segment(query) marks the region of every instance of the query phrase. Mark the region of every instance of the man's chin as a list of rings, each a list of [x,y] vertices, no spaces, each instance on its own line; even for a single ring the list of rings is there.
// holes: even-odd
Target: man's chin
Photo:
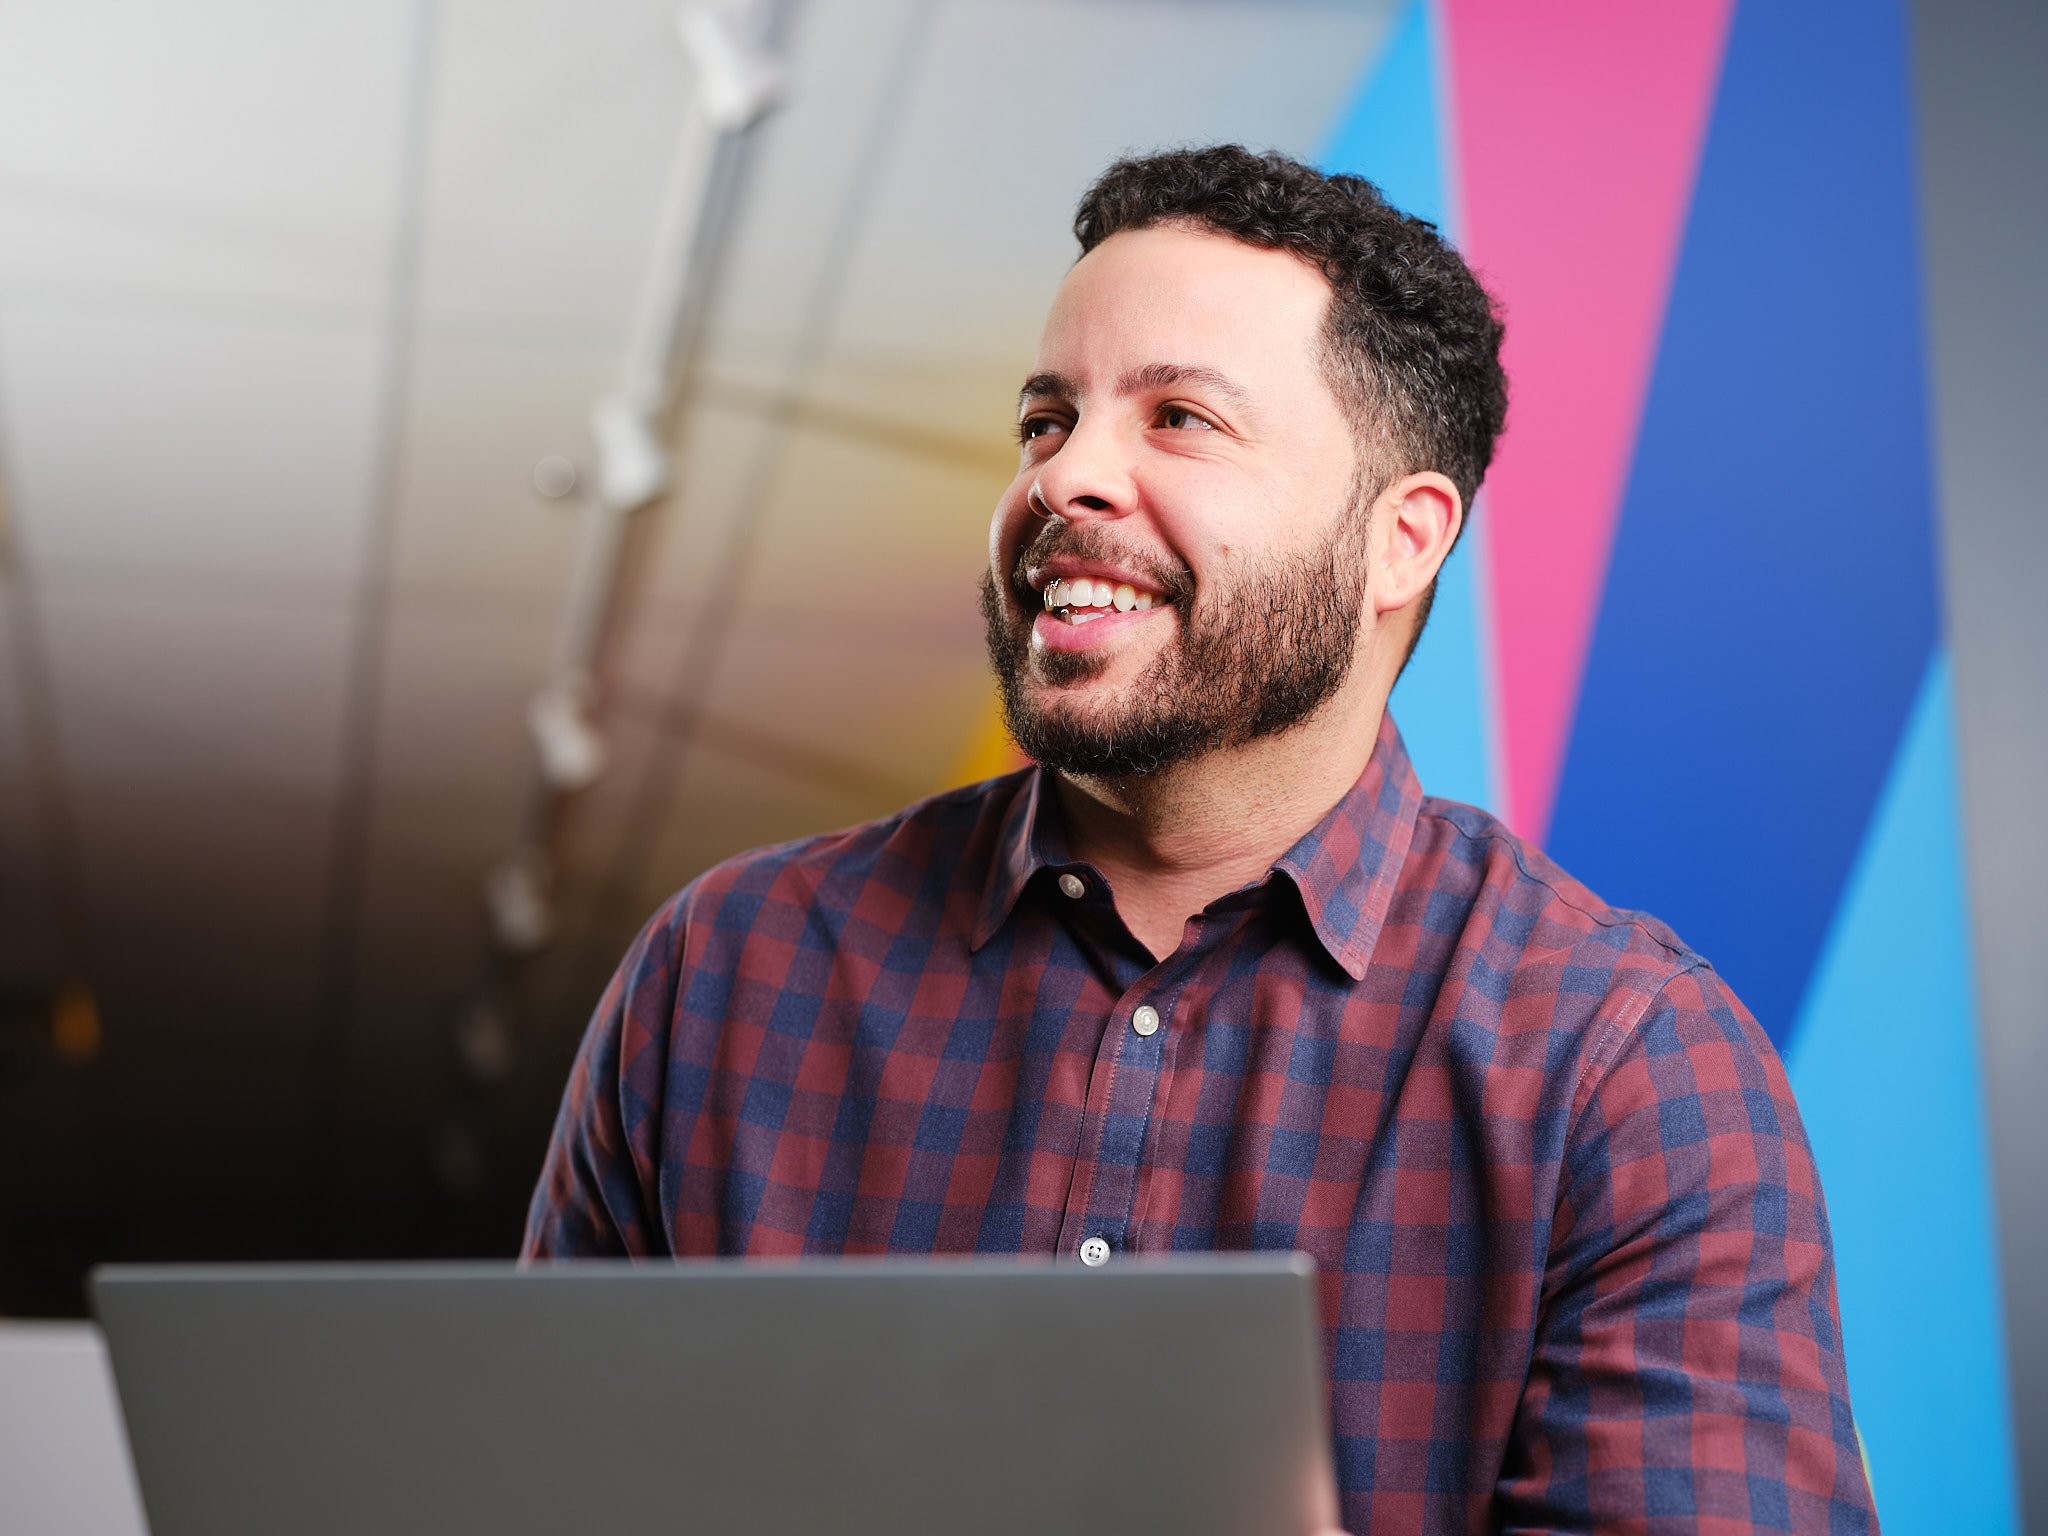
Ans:
[[[1154,718],[1141,701],[1124,697],[1124,690],[1096,683],[1059,686],[1026,684],[1006,700],[1007,723],[1023,753],[1050,768],[1073,777],[1118,777],[1155,772],[1192,754],[1196,748],[1214,743],[1194,739],[1207,733],[1191,732],[1179,717]]]
[[[1119,779],[1152,775],[1220,745],[1213,732],[1188,728],[1188,723],[1118,720],[1056,709],[1008,719],[1013,735],[1024,755],[1067,777]]]
[[[1111,678],[1108,657],[1079,653],[1036,650],[1031,653],[1025,670],[1027,691],[1032,700],[1048,705],[1074,706],[1090,700],[1105,699],[1116,691]]]

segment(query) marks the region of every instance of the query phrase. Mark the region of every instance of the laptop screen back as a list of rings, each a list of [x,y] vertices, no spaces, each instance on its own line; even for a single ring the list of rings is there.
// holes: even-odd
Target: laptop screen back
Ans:
[[[586,1530],[1042,1534],[1066,1528],[1199,1536],[1312,1530],[1329,1480],[1312,1279],[1305,1258],[1213,1256],[1082,1268],[1014,1261],[623,1265],[101,1270],[93,1280],[154,1536],[486,1532],[507,1536]]]

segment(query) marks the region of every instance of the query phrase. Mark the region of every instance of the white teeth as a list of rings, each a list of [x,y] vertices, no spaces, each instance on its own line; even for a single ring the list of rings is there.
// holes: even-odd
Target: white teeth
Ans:
[[[1046,584],[1041,597],[1047,612],[1066,610],[1077,623],[1081,618],[1098,616],[1089,610],[1142,611],[1154,607],[1156,600],[1152,593],[1139,591],[1132,583],[1113,583],[1088,577],[1057,579]]]

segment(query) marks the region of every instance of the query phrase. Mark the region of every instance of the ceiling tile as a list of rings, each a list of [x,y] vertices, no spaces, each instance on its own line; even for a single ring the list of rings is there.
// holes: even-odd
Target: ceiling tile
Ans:
[[[646,584],[623,629],[612,687],[620,708],[647,716],[672,710],[678,700],[703,702],[702,740],[729,732],[743,752],[780,758],[795,771],[827,776],[841,770],[867,789],[909,797],[946,784],[965,743],[986,718],[989,689],[976,593],[985,556],[988,513],[1007,480],[1010,451],[998,442],[989,459],[905,450],[889,431],[801,418],[781,434],[782,447],[757,508],[746,504],[737,483],[721,479],[720,493],[687,499],[662,535],[671,542],[656,564],[676,574]],[[735,500],[730,516],[751,517],[755,541],[750,558],[731,571],[720,570],[716,548],[724,536],[712,509]],[[703,606],[724,602],[725,627],[702,631]],[[699,546],[698,559],[676,560],[671,551],[685,541]]]
[[[706,635],[691,623],[692,614],[669,605],[643,601],[633,604],[615,635],[605,676],[606,696],[622,701],[641,714],[651,716],[669,708],[671,700],[687,694],[691,652]]]
[[[723,658],[697,740],[718,741],[729,754],[783,767],[790,773],[901,802],[957,782],[954,771],[986,722],[993,690],[977,620],[964,596],[960,598],[961,619],[920,636],[862,633],[859,626],[795,625],[750,614],[737,628]]]
[[[433,602],[433,589],[523,594],[536,599],[536,611],[553,615],[569,578],[579,535],[579,493],[550,501],[534,488],[533,468],[545,456],[567,457],[586,486],[595,472],[588,420],[592,402],[617,381],[616,355],[507,341],[428,335],[412,346],[408,373],[394,541],[393,574],[422,605]]]
[[[900,110],[894,67],[908,49],[912,68],[923,47],[903,31],[921,9],[912,0],[829,0],[792,6],[793,21],[782,50],[788,81],[781,103],[757,128],[720,275],[706,361],[712,370],[731,373],[745,364],[777,373],[802,346],[817,339],[805,333],[811,295],[840,278],[846,253],[833,238],[842,210],[859,208],[871,194],[878,168],[871,159],[878,142],[875,130]]]
[[[58,5],[10,5],[0,26],[0,249],[0,290],[15,293],[122,294],[251,310],[282,305],[365,319],[385,302],[401,174],[407,81],[414,45],[415,0],[358,0],[349,4],[260,5],[241,0],[186,0],[172,7],[139,0],[70,0]]]
[[[940,12],[893,160],[881,170],[848,280],[847,301],[834,328],[834,348],[859,355],[975,357],[1019,368],[1031,353],[1047,303],[1075,251],[1070,229],[1074,203],[1090,181],[1116,156],[1179,143],[1231,141],[1313,155],[1330,133],[1398,5],[1392,0],[1329,8],[1245,2],[1166,5],[1156,0],[1005,0],[950,6]]]
[[[584,905],[613,884],[619,864],[646,841],[646,828],[639,823],[651,795],[666,803],[674,768],[673,757],[664,757],[672,737],[658,711],[639,708],[623,701],[604,716],[606,768],[596,781],[566,807],[559,844],[558,894],[565,909]]]
[[[1000,364],[962,354],[915,357],[857,354],[842,350],[826,355],[807,376],[797,414],[801,424],[840,443],[968,471],[992,490],[981,510],[984,524],[1000,491],[1014,475],[1019,462],[1015,431],[1018,390],[1030,365],[1029,349]]]
[[[353,626],[346,612],[284,597],[273,604],[177,601],[168,588],[160,595],[136,598],[51,590],[41,600],[62,758],[73,783],[137,788],[208,787],[231,797],[248,793],[321,798],[333,790],[340,764],[343,692]]]
[[[657,712],[623,705],[606,716],[607,772],[568,808],[557,850],[556,893],[560,918],[558,939],[530,961],[520,993],[528,1026],[543,1035],[559,1036],[586,1019],[605,977],[652,909],[642,904],[641,892],[665,827],[677,812],[676,785],[691,750]],[[691,813],[717,817],[717,807],[697,806]]]
[[[340,589],[357,578],[379,470],[384,347],[371,336],[289,330],[164,316],[118,316],[16,306],[0,313],[0,402],[14,519],[41,575],[84,577],[97,567],[146,567],[314,579]]]
[[[226,940],[261,948],[301,943],[323,914],[335,813],[321,801],[231,794],[219,789],[163,792],[87,789],[73,796],[71,803],[83,895],[96,917],[144,925],[152,923],[214,929]]]
[[[516,825],[501,816],[456,808],[435,797],[412,798],[385,794],[375,806],[365,885],[351,1051],[355,1063],[434,1060],[444,1074],[456,1069],[452,1033],[463,1011],[477,1003],[494,968],[482,889],[488,872],[505,856]],[[408,1102],[423,1112],[446,1088],[438,1081],[394,1093],[391,1085],[361,1084],[356,1096],[385,1113]],[[516,1047],[536,1032],[528,1010],[543,989],[523,987],[517,1013],[507,1016]],[[577,802],[568,821],[573,832],[590,832],[592,800],[626,781],[609,775],[591,796]],[[559,941],[525,963],[522,976],[557,964],[577,945]],[[586,892],[563,891],[565,925],[579,930]],[[568,1007],[568,1027],[585,1017],[595,998],[579,989]],[[559,1092],[567,1060],[543,1069],[548,1093]],[[644,733],[627,732],[621,747],[644,746]]]
[[[752,608],[800,615],[814,630],[825,624],[852,639],[865,627],[902,634],[955,634],[964,614],[971,618],[987,557],[989,518],[1012,473],[1010,455],[998,446],[987,467],[977,468],[900,449],[884,438],[804,427],[789,432],[760,519],[761,539],[757,556],[746,573],[745,602]]]
[[[732,755],[714,740],[705,740],[683,763],[637,905],[642,914],[651,914],[667,897],[715,863],[746,850],[843,827],[900,810],[902,800],[890,794],[831,785],[813,777],[788,774],[752,755]]]
[[[422,218],[421,320],[429,329],[567,340],[581,345],[616,346],[623,337],[651,248],[657,211],[686,97],[686,61],[673,24],[674,0],[450,0],[440,8],[429,141],[432,147]]]
[[[516,611],[448,610],[406,598],[389,613],[384,648],[378,735],[377,795],[414,803],[425,799],[497,822],[509,837],[524,805],[535,759],[526,719],[531,699],[547,678],[555,640],[555,625]]]
[[[385,793],[375,803],[367,844],[357,963],[358,1008],[353,1031],[358,1041],[374,1041],[391,1030],[390,1020],[405,1017],[405,998],[426,999],[444,1015],[483,978],[487,954],[483,884],[488,871],[505,853],[516,826],[498,815],[453,808],[443,800]]]
[[[725,576],[733,536],[746,527],[739,521],[755,513],[761,490],[773,484],[778,429],[765,410],[727,405],[714,393],[685,411],[673,448],[675,493],[643,514],[643,527],[632,551],[632,580],[624,600],[632,624],[656,624],[675,630],[688,629]]]

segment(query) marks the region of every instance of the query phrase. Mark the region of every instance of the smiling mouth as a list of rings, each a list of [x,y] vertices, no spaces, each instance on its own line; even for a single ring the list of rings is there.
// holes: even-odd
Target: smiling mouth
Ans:
[[[1155,605],[1153,593],[1138,590],[1129,583],[1114,584],[1085,577],[1050,581],[1041,595],[1044,611],[1073,625],[1084,624],[1112,613],[1147,610]]]

